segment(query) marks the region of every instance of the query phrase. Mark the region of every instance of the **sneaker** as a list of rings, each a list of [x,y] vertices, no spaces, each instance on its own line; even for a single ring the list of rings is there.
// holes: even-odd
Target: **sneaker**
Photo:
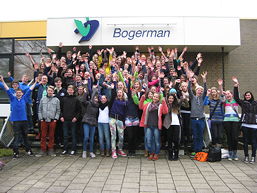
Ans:
[[[154,154],[152,152],[147,159],[149,160],[153,160]]]
[[[131,151],[129,151],[127,156],[130,157],[135,157],[135,152]]]
[[[13,153],[13,159],[18,159],[19,157],[19,153]]]
[[[100,151],[100,154],[103,158],[105,155],[104,151]]]
[[[153,161],[157,161],[159,158],[159,154],[154,154],[153,158],[152,159]]]
[[[123,150],[119,150],[117,151],[118,155],[119,155],[123,157],[126,157],[127,156],[125,152]]]
[[[245,156],[244,161],[245,163],[249,163],[249,157],[247,156]]]
[[[191,158],[194,158],[196,154],[195,152],[192,152],[190,155]]]
[[[51,149],[48,151],[48,155],[53,157],[57,156],[56,155],[53,149]]]
[[[230,161],[234,160],[232,158],[232,157],[229,156],[228,159]]]
[[[233,159],[234,161],[238,161],[239,159],[237,155],[234,155]]]
[[[27,155],[29,156],[33,156],[34,155],[32,151],[33,150],[29,150],[28,152],[27,150]]]
[[[82,156],[82,158],[86,159],[87,157],[87,151],[83,151]]]
[[[61,155],[65,155],[69,153],[67,152],[69,151],[65,150],[61,153]]]
[[[92,152],[90,152],[90,156],[91,158],[95,158],[97,156]]]
[[[106,150],[106,157],[110,157],[110,150]]]
[[[113,151],[112,152],[112,158],[115,159],[117,158],[117,155],[115,150]]]
[[[48,155],[46,154],[47,153],[41,150],[40,151],[37,155],[36,153],[36,157],[40,157]]]
[[[72,156],[76,154],[76,152],[72,150],[70,153],[71,157]]]
[[[249,163],[252,164],[254,164],[256,161],[256,157],[252,157]]]
[[[148,150],[145,150],[144,157],[148,157],[149,155],[149,154]]]

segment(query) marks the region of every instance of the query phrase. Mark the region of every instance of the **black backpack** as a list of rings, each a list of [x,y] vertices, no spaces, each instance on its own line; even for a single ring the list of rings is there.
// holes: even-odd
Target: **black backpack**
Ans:
[[[222,161],[221,160],[221,148],[219,147],[214,147],[210,146],[209,148],[208,157],[207,161],[212,162]]]

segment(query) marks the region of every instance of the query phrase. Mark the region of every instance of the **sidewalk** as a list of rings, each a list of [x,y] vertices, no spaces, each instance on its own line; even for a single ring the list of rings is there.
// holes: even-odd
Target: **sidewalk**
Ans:
[[[175,192],[201,192],[205,193],[216,192],[238,192],[242,193],[249,192],[257,192],[257,164],[246,164],[241,161],[232,161],[224,160],[214,163],[193,161],[187,156],[181,156],[179,161],[168,161],[163,153],[159,161],[149,161],[141,155],[138,155],[134,158],[119,158],[115,160],[111,158],[103,158],[98,155],[96,159],[82,159],[80,154],[75,156],[55,157],[44,157],[40,158],[24,156],[16,160],[10,161],[0,173],[0,192],[17,193],[25,192],[32,193],[50,192],[54,193],[61,192],[73,193],[87,192],[91,193],[100,192],[108,192],[112,193],[119,192],[129,193],[144,192],[158,192],[162,193]],[[240,150],[240,160],[244,159]]]

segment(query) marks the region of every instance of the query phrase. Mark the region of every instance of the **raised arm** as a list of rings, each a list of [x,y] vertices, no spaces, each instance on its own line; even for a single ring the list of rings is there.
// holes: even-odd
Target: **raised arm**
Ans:
[[[203,80],[204,86],[203,99],[203,101],[207,93],[207,82],[206,84],[207,80],[207,71],[206,71],[202,73],[201,76]]]
[[[0,81],[2,84],[5,90],[8,91],[9,89],[9,88],[5,82],[3,77],[4,76],[0,75]]]
[[[193,98],[194,95],[192,89],[192,78],[194,75],[195,74],[191,71],[187,71],[187,76],[189,80],[188,85],[188,90],[190,98]]]
[[[236,77],[232,77],[232,80],[234,84],[234,98],[239,105],[243,104],[242,103],[242,101],[239,97],[239,89],[238,91],[239,82],[237,78]]]
[[[204,104],[205,106],[210,104],[209,96],[211,93],[211,89],[208,89],[207,92],[207,94],[205,98],[204,99]]]

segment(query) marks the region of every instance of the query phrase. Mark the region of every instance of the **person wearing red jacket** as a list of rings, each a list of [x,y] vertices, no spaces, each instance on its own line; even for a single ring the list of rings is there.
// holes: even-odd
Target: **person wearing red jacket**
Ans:
[[[140,123],[140,126],[146,128],[146,141],[147,145],[150,155],[149,154],[148,160],[154,160],[154,161],[159,159],[160,147],[160,131],[162,128],[162,115],[168,113],[168,108],[165,100],[162,100],[162,103],[160,103],[160,94],[158,93],[154,93],[152,102],[144,104],[139,105],[141,106],[143,105],[143,112]],[[152,141],[154,138],[154,140],[155,152],[154,149]],[[140,103],[143,103],[141,102],[145,100],[140,100]],[[145,98],[145,95],[141,96]]]

